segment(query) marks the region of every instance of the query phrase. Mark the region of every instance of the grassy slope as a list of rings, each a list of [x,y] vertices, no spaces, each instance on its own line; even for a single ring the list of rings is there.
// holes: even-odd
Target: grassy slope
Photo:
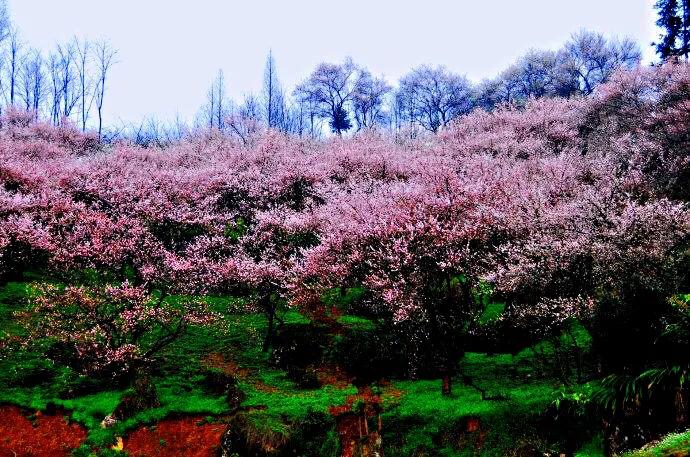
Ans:
[[[242,302],[233,298],[219,297],[210,300],[213,308],[224,314],[224,323],[216,328],[196,328],[161,354],[160,372],[154,380],[160,399],[160,407],[145,411],[106,430],[100,428],[100,421],[115,408],[124,392],[115,388],[67,399],[63,394],[66,387],[87,381],[64,367],[55,367],[38,352],[17,351],[0,353],[0,403],[11,403],[31,409],[44,409],[50,401],[70,411],[70,417],[89,428],[89,444],[105,447],[113,443],[115,438],[144,423],[152,423],[172,414],[185,413],[220,416],[229,412],[224,396],[210,394],[201,387],[203,372],[214,363],[208,359],[213,354],[238,371],[239,385],[246,394],[245,406],[266,406],[264,416],[278,429],[285,421],[298,420],[313,411],[326,412],[330,406],[344,404],[347,396],[357,392],[353,386],[342,388],[327,386],[311,390],[298,389],[283,372],[270,366],[267,355],[259,350],[266,323],[262,315],[240,314]],[[387,456],[412,455],[415,451],[426,450],[425,455],[501,455],[534,433],[534,419],[548,405],[559,386],[555,381],[533,375],[532,352],[528,350],[514,356],[505,354],[491,355],[469,353],[462,362],[463,372],[491,396],[502,396],[501,400],[483,400],[479,391],[456,380],[453,397],[441,397],[439,380],[408,380],[394,381],[382,389],[385,408],[383,419]],[[12,313],[20,308],[25,285],[12,282],[0,291],[0,335],[21,335],[22,331],[13,321]],[[463,433],[467,417],[477,417],[481,425],[478,433]],[[344,316],[340,323],[367,328],[369,323],[363,318]],[[308,322],[297,312],[286,312],[284,320],[291,323]],[[596,439],[581,455],[596,456]],[[42,382],[30,381],[36,373],[50,373]]]

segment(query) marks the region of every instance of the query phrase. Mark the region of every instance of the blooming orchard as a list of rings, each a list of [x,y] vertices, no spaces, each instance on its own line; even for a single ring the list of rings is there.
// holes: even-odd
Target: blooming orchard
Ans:
[[[386,310],[394,323],[416,322],[423,338],[439,340],[440,371],[452,373],[452,360],[463,345],[457,338],[481,309],[474,290],[481,284],[490,284],[512,309],[534,308],[517,314],[557,312],[559,319],[581,301],[591,304],[591,316],[632,307],[641,318],[680,287],[689,229],[690,69],[686,64],[622,72],[586,98],[534,100],[521,109],[505,106],[493,112],[473,111],[435,135],[406,141],[367,131],[352,138],[314,141],[267,131],[246,145],[216,133],[201,133],[165,149],[145,149],[128,144],[104,145],[67,127],[55,128],[33,121],[21,113],[7,113],[0,129],[0,273],[8,277],[29,269],[45,269],[59,275],[92,267],[124,279],[128,273],[139,294],[147,287],[182,293],[245,293],[254,298],[272,322],[277,301],[283,299],[312,313],[325,313],[320,297],[332,287],[363,286],[371,295],[368,305]]]

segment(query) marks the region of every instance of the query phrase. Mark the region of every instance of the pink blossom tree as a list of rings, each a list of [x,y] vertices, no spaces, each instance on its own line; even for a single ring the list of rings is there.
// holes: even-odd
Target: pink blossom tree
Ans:
[[[87,374],[119,378],[134,374],[138,369],[146,367],[157,353],[183,335],[190,325],[207,325],[213,322],[215,317],[201,300],[170,301],[163,295],[154,296],[146,292],[146,288],[124,283],[118,286],[107,286],[103,288],[88,288],[81,286],[69,286],[64,288],[44,283],[33,286],[30,310],[21,315],[29,330],[31,339],[48,338],[61,343],[74,352],[75,368]]]

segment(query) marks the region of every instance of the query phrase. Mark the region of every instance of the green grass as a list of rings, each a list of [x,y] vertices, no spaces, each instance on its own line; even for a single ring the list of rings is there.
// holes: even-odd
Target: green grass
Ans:
[[[256,417],[265,426],[282,433],[316,413],[328,413],[330,407],[345,404],[348,396],[358,393],[352,385],[342,388],[327,386],[315,389],[300,389],[282,371],[270,365],[270,355],[260,350],[268,322],[262,314],[246,313],[246,299],[234,297],[204,297],[211,309],[222,316],[218,325],[207,327],[192,327],[189,332],[159,354],[152,380],[158,394],[160,406],[143,411],[109,429],[101,429],[100,422],[113,411],[126,391],[98,384],[86,395],[69,396],[66,392],[90,382],[66,367],[56,366],[46,358],[41,344],[32,348],[21,347],[0,353],[0,403],[10,403],[34,410],[45,409],[50,402],[67,410],[71,419],[83,424],[89,430],[88,445],[107,449],[118,437],[143,424],[151,424],[175,414],[222,416],[230,412],[224,396],[209,393],[202,388],[203,375],[209,370],[208,357],[214,354],[244,370],[237,384],[246,395],[243,406],[257,412]],[[533,439],[537,434],[535,419],[550,403],[561,387],[558,382],[536,371],[536,353],[533,347],[515,355],[467,353],[460,364],[462,374],[470,378],[474,386],[464,384],[461,377],[455,379],[453,396],[441,397],[440,380],[395,380],[382,389],[384,406],[383,421],[384,440],[387,456],[408,456],[421,449],[429,455],[453,456],[470,455],[503,455],[517,443]],[[27,284],[11,283],[0,289],[0,336],[21,335],[23,331],[14,318],[14,313],[22,308]],[[354,288],[341,293],[334,290],[328,298],[336,306],[346,310],[364,295],[364,289]],[[375,321],[358,316],[343,315],[337,319],[342,325],[362,331],[376,331]],[[309,319],[293,309],[282,309],[279,316],[286,324],[309,324]],[[485,437],[480,440],[477,433],[466,433],[463,428],[468,417],[478,417]],[[602,444],[594,438],[578,455],[595,457]],[[504,310],[501,304],[488,304],[484,317],[488,323]],[[588,336],[576,327],[577,343],[586,344]],[[483,400],[477,385],[490,396],[503,398],[499,400]],[[550,353],[548,342],[538,347],[539,354]],[[173,302],[187,297],[167,297]],[[34,379],[32,386],[27,380]]]
[[[501,399],[484,401],[480,391],[463,383],[461,379],[455,379],[452,396],[441,396],[440,380],[395,381],[391,384],[393,388],[402,392],[402,396],[384,395],[386,410],[384,420],[405,431],[401,439],[397,431],[389,431],[383,440],[396,443],[396,448],[386,455],[412,455],[416,452],[440,449],[441,455],[454,456],[464,455],[469,449],[459,447],[463,444],[478,446],[475,450],[483,455],[504,455],[521,438],[529,438],[535,433],[532,422],[534,417],[548,406],[559,386],[551,380],[529,379],[528,355],[492,354],[467,353],[461,364],[462,372],[473,379],[473,383],[486,391],[488,396]],[[478,434],[467,433],[463,436],[465,421],[469,418],[478,418],[486,435],[485,440],[480,447]]]
[[[575,453],[574,457],[605,457],[603,439],[602,435],[599,434],[593,437],[591,441],[587,443],[579,450]]]
[[[690,455],[690,429],[682,433],[678,433],[670,434],[665,437],[659,442],[645,448],[625,454],[625,457],[663,457],[677,455]]]
[[[376,326],[375,322],[370,319],[365,318],[357,316],[343,315],[337,319],[339,323],[348,327],[363,330],[374,330]]]
[[[285,381],[278,379],[276,383],[264,384],[273,388],[268,390],[246,382],[241,383],[241,387],[247,394],[247,398],[242,404],[246,406],[257,407],[266,407],[269,414],[276,417],[283,417],[289,420],[297,420],[302,418],[310,412],[328,412],[329,407],[344,404],[348,395],[356,394],[357,390],[352,386],[342,389],[329,386],[311,390],[301,390],[294,388],[285,388]],[[270,382],[270,375],[262,377]]]

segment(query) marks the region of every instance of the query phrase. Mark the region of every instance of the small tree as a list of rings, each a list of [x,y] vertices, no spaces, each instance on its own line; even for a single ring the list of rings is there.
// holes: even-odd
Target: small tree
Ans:
[[[131,285],[126,282],[120,285],[97,288],[74,286],[63,288],[48,284],[36,284],[31,301],[31,310],[23,315],[32,339],[50,338],[60,343],[73,353],[72,363],[76,369],[86,374],[118,378],[126,378],[147,365],[158,352],[182,336],[191,324],[204,325],[211,323],[215,318],[202,301],[182,301],[174,302],[162,294],[150,295],[144,287]]]
[[[103,109],[107,85],[107,80],[109,73],[116,61],[117,50],[111,47],[106,41],[95,44],[95,57],[97,69],[97,78],[95,86],[95,99],[98,118],[98,135],[100,140],[102,136],[103,118]]]

